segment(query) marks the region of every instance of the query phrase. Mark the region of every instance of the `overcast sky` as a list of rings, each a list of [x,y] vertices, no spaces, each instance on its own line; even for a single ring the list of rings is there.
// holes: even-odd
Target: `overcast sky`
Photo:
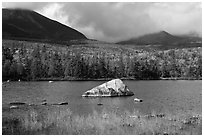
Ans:
[[[79,3],[52,3],[54,2],[46,3],[36,3],[38,2],[30,3],[32,2],[26,3],[11,2],[7,3],[2,3],[3,8],[24,8],[36,11],[41,14],[45,16],[58,21],[64,24],[76,29],[84,34],[89,38],[94,39],[111,42],[114,42],[131,38],[143,35],[149,33],[157,32],[163,30],[164,30],[172,34],[182,34],[195,32],[201,35],[202,31],[202,4],[198,2],[192,3],[176,3],[178,2],[172,3],[173,2],[165,3],[152,3],[148,2],[142,3],[137,2],[133,3],[125,3],[127,2],[119,3]]]

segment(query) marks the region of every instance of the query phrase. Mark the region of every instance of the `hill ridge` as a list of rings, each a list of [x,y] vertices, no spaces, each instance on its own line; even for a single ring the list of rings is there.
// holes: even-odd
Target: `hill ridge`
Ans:
[[[83,39],[87,39],[85,35],[78,31],[57,21],[48,18],[34,11],[25,9],[9,9],[3,8],[2,11],[2,37],[5,38],[22,38],[22,39],[26,38],[41,39],[39,40],[46,39],[60,41],[65,41]]]
[[[181,46],[183,44],[191,44],[192,42],[196,42],[200,41],[201,43],[202,38],[196,37],[185,36],[173,35],[169,33],[166,31],[162,30],[162,31],[157,32],[143,35],[135,38],[132,38],[128,40],[117,42],[117,44],[126,45],[153,45],[168,46],[172,46],[176,47],[177,46]]]

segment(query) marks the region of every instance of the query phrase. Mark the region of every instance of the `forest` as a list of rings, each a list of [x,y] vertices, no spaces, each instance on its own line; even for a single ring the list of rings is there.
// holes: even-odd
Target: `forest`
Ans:
[[[107,44],[87,43],[88,44],[69,45],[55,44],[14,40],[2,40],[2,81],[11,80],[23,80],[27,81],[34,80],[90,80],[104,79],[119,78],[140,80],[163,79],[202,79],[202,48],[200,47],[176,49],[160,50],[149,50],[129,48],[124,46],[123,47],[116,44],[111,45]]]

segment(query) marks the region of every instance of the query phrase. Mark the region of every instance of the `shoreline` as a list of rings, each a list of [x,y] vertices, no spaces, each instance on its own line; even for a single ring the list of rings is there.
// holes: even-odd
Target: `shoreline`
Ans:
[[[128,80],[141,81],[156,80],[202,80],[202,76],[201,78],[196,78],[180,77],[164,78],[153,79],[149,78],[151,79],[138,79],[130,77],[128,78],[123,77],[125,78],[95,78],[97,79],[91,78],[80,78],[70,77],[68,78],[43,78],[32,80],[27,80],[23,79],[20,81],[108,81],[114,79]],[[8,80],[2,80],[2,82],[6,82]],[[9,80],[10,81],[19,81],[17,80],[11,80],[13,79]]]

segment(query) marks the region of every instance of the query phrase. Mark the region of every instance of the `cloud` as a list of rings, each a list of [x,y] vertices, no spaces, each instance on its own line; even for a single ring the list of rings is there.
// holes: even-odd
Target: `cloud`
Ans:
[[[25,8],[34,10],[50,18],[72,27],[76,29],[85,34],[88,38],[100,40],[105,41],[114,42],[127,39],[149,33],[156,32],[162,30],[168,31],[173,34],[180,34],[192,32],[198,32],[201,36],[202,30],[202,14],[201,3],[188,3],[171,3],[155,3],[149,2],[141,3],[137,2],[130,3],[126,2],[120,3],[113,2],[109,3],[99,2],[101,3],[67,3],[63,2],[57,3],[36,3],[3,3],[3,7],[15,8],[16,7],[21,8]]]
[[[149,14],[154,21],[161,29],[169,31],[170,33],[179,34],[188,33],[191,31],[195,31],[201,35],[202,31],[202,11],[201,6],[200,8],[201,3],[169,3],[155,3],[149,10]]]
[[[18,8],[27,9],[36,10],[40,9],[46,5],[50,3],[46,2],[2,2],[2,7],[7,8]]]

